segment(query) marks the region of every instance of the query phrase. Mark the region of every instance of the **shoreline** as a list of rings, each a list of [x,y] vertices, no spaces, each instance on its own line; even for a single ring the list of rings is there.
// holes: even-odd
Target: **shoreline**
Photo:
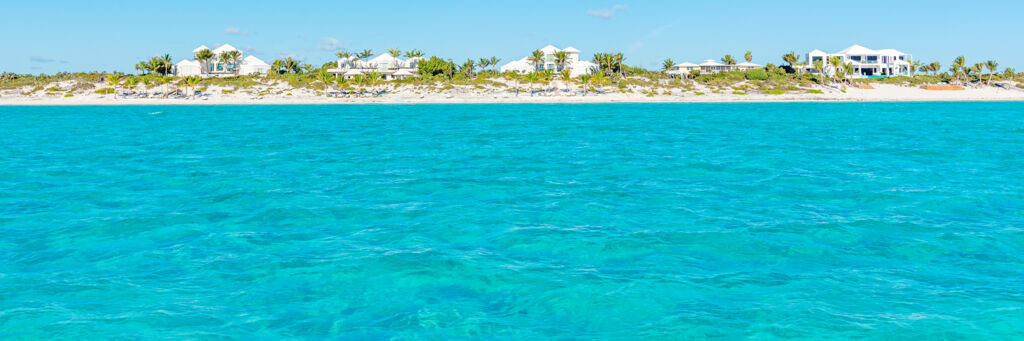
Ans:
[[[279,94],[267,95],[240,94],[227,88],[212,88],[204,98],[127,98],[85,93],[79,93],[71,97],[62,97],[52,94],[13,94],[9,92],[0,96],[0,106],[119,106],[206,105],[368,105],[465,104],[605,104],[684,103],[873,103],[896,102],[1024,102],[1024,89],[1007,89],[992,87],[977,87],[954,91],[937,91],[911,87],[877,83],[873,89],[848,88],[843,90],[831,88],[821,89],[819,93],[801,92],[789,92],[781,94],[715,92],[710,89],[697,89],[690,92],[670,91],[659,92],[642,88],[635,91],[613,91],[583,95],[579,93],[558,93],[533,96],[528,94],[517,96],[513,93],[494,89],[458,88],[452,91],[434,91],[404,87],[377,97],[327,97],[320,92],[303,89],[285,88],[277,89]]]

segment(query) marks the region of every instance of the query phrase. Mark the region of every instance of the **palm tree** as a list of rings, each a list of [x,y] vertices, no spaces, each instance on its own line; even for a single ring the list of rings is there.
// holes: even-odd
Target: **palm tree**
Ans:
[[[910,63],[909,70],[911,73],[911,77],[915,77],[915,71],[917,71],[920,69],[922,69],[923,65],[920,61],[916,60],[911,60]]]
[[[364,49],[364,50],[356,54],[357,58],[361,59],[366,59],[371,57],[374,55],[371,49]]]
[[[604,85],[607,80],[606,76],[603,72],[599,72],[592,75],[590,80],[590,84],[592,84],[595,88],[599,88]]]
[[[838,81],[842,77],[845,72],[843,69],[846,66],[843,62],[841,57],[835,56],[829,59],[829,64],[833,67],[834,71],[832,77]]]
[[[965,66],[966,64],[964,56],[958,56],[953,60],[952,65],[950,70],[953,74],[953,80],[959,80],[961,75],[966,79]]]
[[[941,63],[937,62],[933,62],[928,65],[929,69],[933,72],[933,76],[937,76],[938,73],[941,69]]]
[[[283,62],[283,65],[287,71],[287,72],[294,73],[298,73],[300,70],[300,65],[299,61],[295,60],[291,57],[287,57]]]
[[[144,76],[149,69],[150,71],[150,69],[149,65],[145,62],[139,62],[134,67],[136,71],[141,71]]]
[[[581,86],[583,90],[583,96],[585,97],[587,94],[588,88],[590,83],[592,79],[592,76],[587,74],[583,74],[585,75],[581,75],[578,79],[578,82]]]
[[[532,72],[525,75],[525,80],[528,84],[529,82],[531,93],[530,91],[531,97],[534,95],[534,85],[538,80],[538,75],[536,72]]]
[[[670,58],[668,58],[662,63],[663,72],[666,72],[672,69],[675,65],[674,61]]]
[[[373,91],[375,98],[378,94],[376,90],[376,86],[381,79],[382,75],[373,70],[372,72],[366,74],[363,80],[364,80],[365,84],[370,87],[371,91]]]
[[[310,73],[318,68],[314,65],[310,64],[303,64],[299,67],[302,69],[303,73]]]
[[[388,53],[393,57],[397,58],[401,56],[401,50],[397,48],[392,48],[387,51],[389,51]]]
[[[490,66],[490,60],[487,58],[479,58],[478,63],[479,67],[483,70],[480,71],[482,72],[486,71],[487,67]]]
[[[736,63],[736,61],[731,55],[727,54],[721,60],[724,64],[729,65],[735,65]]]
[[[612,59],[614,62],[615,67],[617,68],[620,74],[620,77],[624,77],[623,63],[625,58],[623,54],[621,53],[617,53],[613,55],[612,54]]]
[[[342,50],[335,53],[335,56],[339,59],[346,59],[352,56],[352,54],[346,51]]]
[[[333,75],[325,70],[321,70],[316,74],[316,78],[321,84],[322,90],[326,91],[329,86],[333,81]]]
[[[183,85],[186,89],[186,96],[195,96],[191,89],[198,85],[201,79],[196,76],[187,76],[182,78],[179,84]]]
[[[237,75],[240,71],[239,63],[241,59],[241,52],[237,50],[232,50],[224,53],[224,55],[228,55],[228,59],[231,64],[233,69],[233,73]]]
[[[134,93],[134,89],[135,89],[139,82],[139,79],[136,77],[126,77],[124,81],[124,83],[128,90]]]
[[[820,59],[816,59],[818,60],[814,60],[813,65],[814,69],[818,72],[819,77],[819,81],[824,85],[824,62]]]
[[[983,63],[976,63],[971,67],[971,71],[978,75],[978,83],[980,84],[982,81],[982,75],[984,70],[985,64]]]
[[[467,76],[467,78],[472,79],[474,74],[475,74],[475,70],[476,66],[473,60],[469,59],[466,59],[468,60],[464,63],[463,63],[460,69],[461,72]]]
[[[419,58],[424,56],[423,52],[417,49],[413,49],[405,52],[404,57],[409,58]]]
[[[493,56],[488,59],[489,63],[492,67],[493,71],[497,72],[497,66],[500,62],[501,60],[502,59],[497,57]]]
[[[509,72],[505,74],[505,78],[509,80],[513,81],[513,86],[516,92],[516,96],[518,97],[520,90],[518,86],[519,86],[519,82],[522,77],[523,76],[519,73],[514,71],[513,72]]]
[[[567,62],[568,58],[568,53],[567,53],[563,51],[558,51],[555,55],[555,60],[559,70],[564,70],[565,68],[565,63]]]
[[[571,71],[567,69],[563,69],[559,74],[559,78],[563,83],[563,84],[566,88],[566,90],[569,90],[570,82],[572,81],[571,72]]]
[[[796,67],[798,62],[800,58],[799,55],[794,52],[791,52],[786,54],[782,57],[785,62],[789,64],[790,68],[796,71]]]
[[[999,64],[993,60],[989,60],[984,63],[986,67],[989,71],[989,77],[987,83],[990,87],[991,83],[992,77],[995,72],[997,69]]]
[[[112,87],[114,92],[114,96],[116,99],[117,95],[117,87],[122,80],[121,76],[117,74],[113,74],[106,77],[106,84]]]
[[[539,50],[536,50],[532,52],[530,57],[528,57],[528,60],[533,63],[535,67],[535,71],[539,71],[541,69],[543,61],[544,61],[544,53]],[[532,91],[532,86],[531,89]]]
[[[209,61],[215,58],[215,56],[211,50],[207,49],[203,49],[195,53],[195,60],[199,61],[201,65],[201,73],[208,73],[209,69],[208,65]]]
[[[744,56],[744,58],[748,63],[752,62],[752,51],[747,51]]]

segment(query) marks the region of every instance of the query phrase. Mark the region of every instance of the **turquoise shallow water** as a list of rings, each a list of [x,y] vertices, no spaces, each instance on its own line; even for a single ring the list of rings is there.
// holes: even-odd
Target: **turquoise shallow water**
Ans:
[[[742,338],[1022,339],[1024,328],[1024,103],[722,104],[119,107],[0,107],[0,337],[16,339],[219,339],[341,338],[354,339]]]

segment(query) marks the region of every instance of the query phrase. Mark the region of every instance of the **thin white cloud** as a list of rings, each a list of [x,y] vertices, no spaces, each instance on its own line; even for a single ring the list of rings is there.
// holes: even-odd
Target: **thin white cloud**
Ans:
[[[55,61],[55,60],[51,58],[47,58],[39,56],[32,56],[29,58],[30,62],[39,63],[50,63]]]
[[[262,55],[262,51],[258,50],[251,46],[246,46],[239,49],[248,55]]]
[[[332,51],[339,50],[343,48],[343,44],[338,40],[334,38],[322,38],[319,43],[318,48],[324,51]]]
[[[234,35],[248,35],[252,32],[244,31],[236,27],[226,27],[224,31],[225,34]]]
[[[625,11],[629,7],[625,5],[616,5],[609,9],[595,10],[589,10],[585,13],[588,15],[604,19],[609,19],[619,12]]]

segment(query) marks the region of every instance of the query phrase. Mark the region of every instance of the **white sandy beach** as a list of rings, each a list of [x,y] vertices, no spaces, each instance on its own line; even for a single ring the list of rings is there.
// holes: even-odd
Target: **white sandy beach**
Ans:
[[[841,90],[836,88],[823,88],[821,94],[809,93],[805,90],[776,95],[753,93],[743,95],[726,92],[716,93],[709,89],[698,89],[691,91],[682,91],[678,89],[653,89],[656,95],[650,96],[642,94],[652,89],[636,89],[632,92],[609,91],[602,93],[552,93],[532,96],[524,91],[518,95],[505,89],[462,86],[440,92],[410,85],[404,85],[396,89],[387,87],[379,88],[391,92],[375,97],[329,97],[316,90],[275,87],[268,90],[276,90],[277,94],[255,95],[230,89],[210,88],[205,92],[209,95],[198,98],[125,98],[121,96],[101,95],[89,92],[76,93],[73,97],[65,97],[61,94],[47,94],[41,91],[27,96],[23,91],[7,91],[0,93],[0,105],[199,105],[286,104],[474,104],[497,103],[712,103],[735,102],[889,102],[912,101],[1024,101],[1024,89],[1017,88],[1007,89],[995,87],[970,87],[964,90],[952,91],[925,90],[921,88],[883,84],[872,84],[876,89],[862,89],[850,87]]]

